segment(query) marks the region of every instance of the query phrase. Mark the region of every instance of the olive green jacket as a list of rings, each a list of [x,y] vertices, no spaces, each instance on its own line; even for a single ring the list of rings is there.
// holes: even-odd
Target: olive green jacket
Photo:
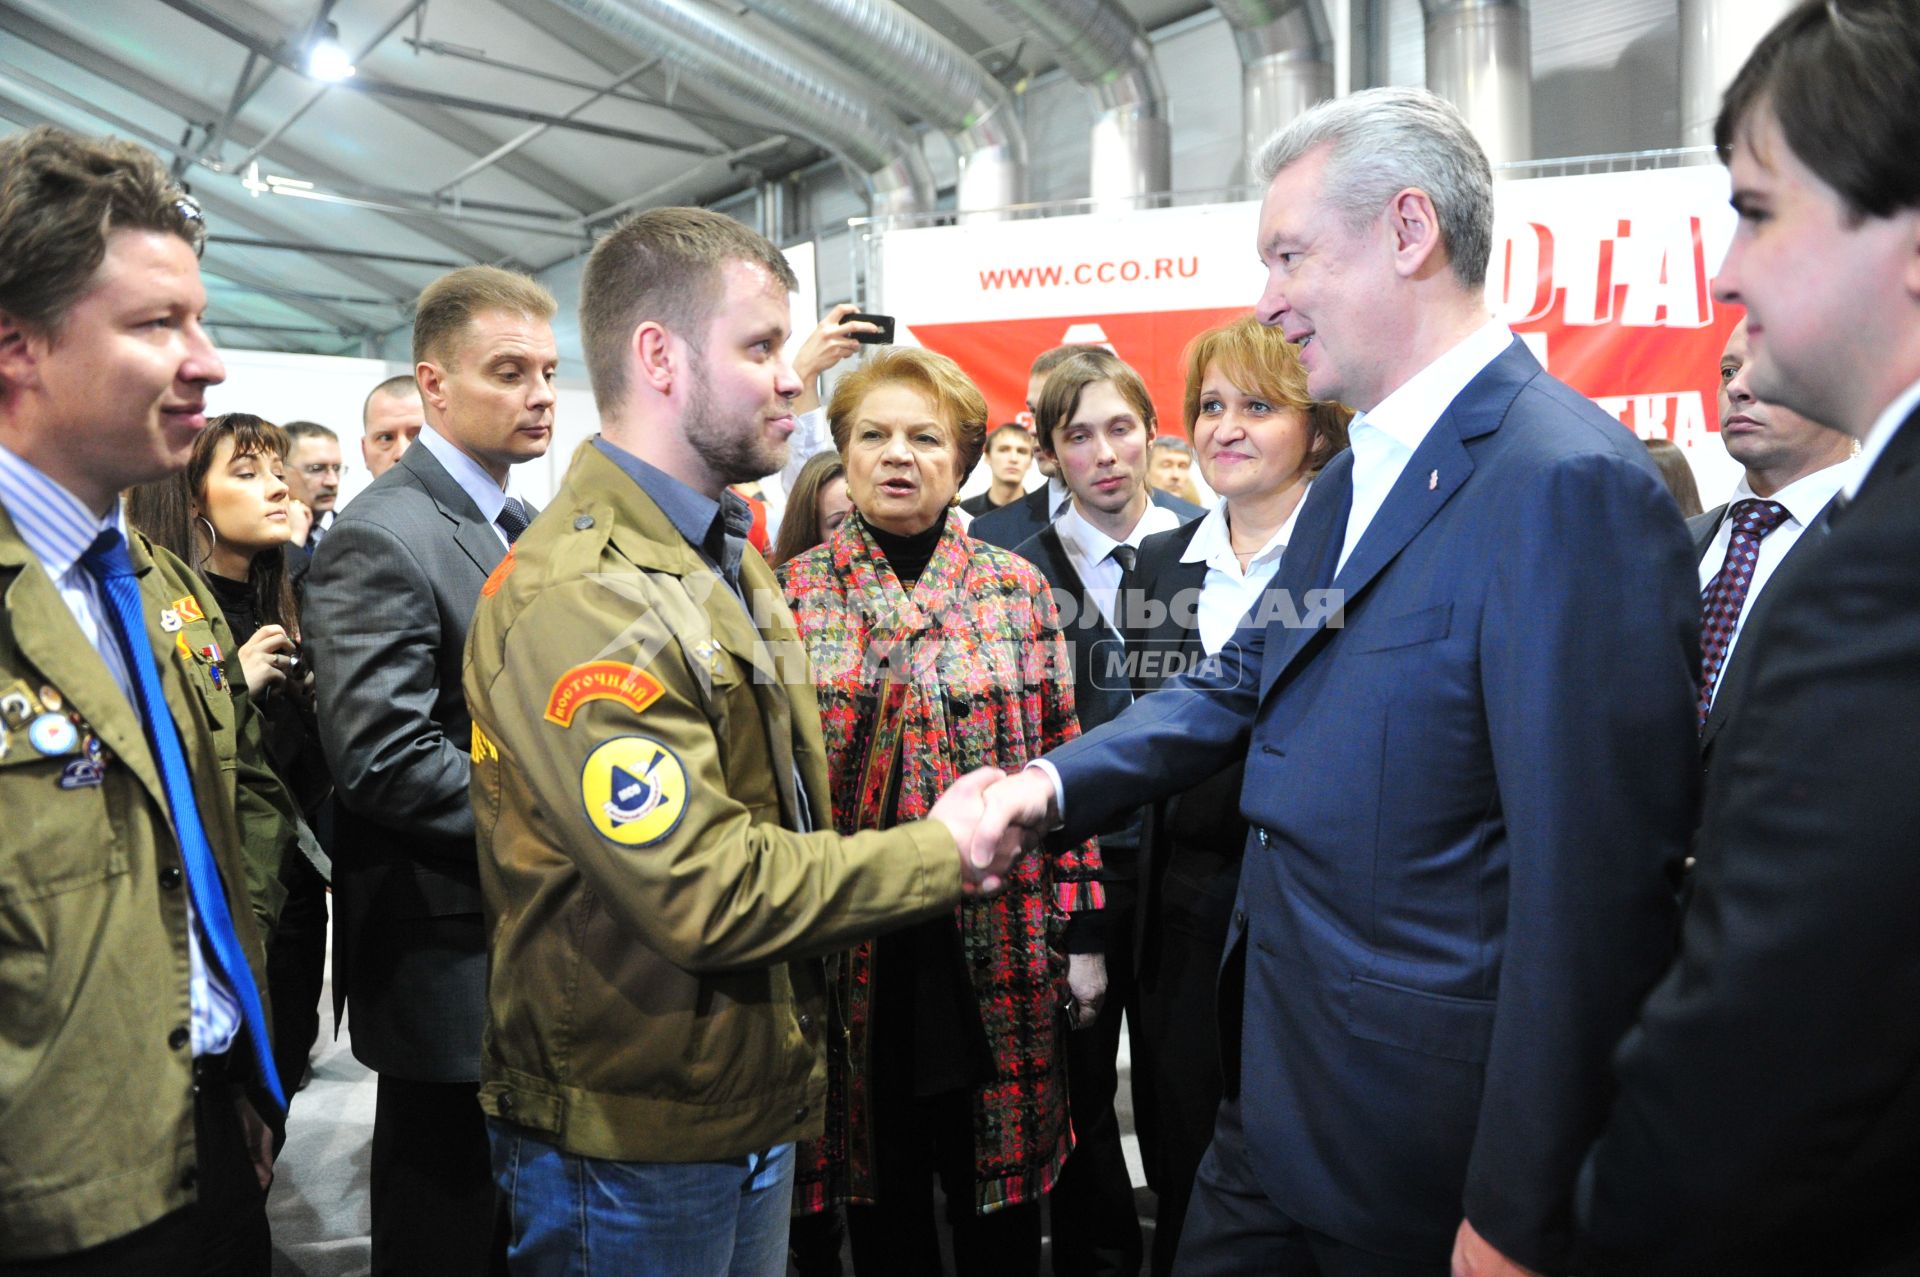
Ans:
[[[63,1254],[114,1239],[191,1202],[196,1157],[191,1069],[186,894],[162,785],[136,710],[78,627],[55,587],[0,507],[0,711],[59,712],[76,724],[74,749],[56,757],[38,752],[26,727],[0,724],[0,1050],[0,1263]],[[266,763],[260,721],[246,701],[231,633],[210,591],[184,563],[135,532],[129,542],[165,695],[182,735],[205,830],[219,864],[238,932],[265,1000],[263,937],[285,895],[277,880],[281,858],[298,854],[294,804]],[[102,783],[63,789],[62,774],[83,758],[89,734],[105,747]],[[189,597],[201,615],[173,634],[160,629],[160,612]],[[231,687],[214,685],[203,648],[217,643]]]
[[[824,751],[810,673],[779,588],[761,557],[749,550],[742,574],[759,626],[635,481],[592,445],[580,447],[561,490],[487,584],[470,635],[464,685],[475,722],[472,783],[491,953],[481,1089],[482,1108],[586,1157],[676,1163],[730,1157],[821,1134],[825,1085],[821,954],[955,907],[961,896],[960,860],[949,832],[931,821],[843,839],[832,831]],[[817,833],[798,834],[797,769]]]

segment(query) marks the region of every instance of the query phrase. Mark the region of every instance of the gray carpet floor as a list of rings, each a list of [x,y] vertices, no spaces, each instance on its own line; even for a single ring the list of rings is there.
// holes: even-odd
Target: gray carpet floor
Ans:
[[[267,1208],[274,1241],[274,1277],[362,1277],[370,1272],[369,1245],[368,1171],[376,1086],[374,1075],[353,1058],[346,1029],[335,1040],[330,982],[323,993],[321,1034],[312,1059],[312,1080],[291,1102],[287,1141],[277,1165]],[[1147,1244],[1151,1245],[1153,1197],[1144,1184],[1132,1114],[1127,1040],[1121,1036],[1119,1116]]]

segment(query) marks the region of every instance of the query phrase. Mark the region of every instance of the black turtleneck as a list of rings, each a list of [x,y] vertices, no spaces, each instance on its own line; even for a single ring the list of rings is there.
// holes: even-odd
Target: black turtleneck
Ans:
[[[868,528],[876,544],[904,589],[911,592],[930,563],[946,524],[947,513],[944,507],[935,522],[922,532],[908,535],[895,534],[869,523]]]

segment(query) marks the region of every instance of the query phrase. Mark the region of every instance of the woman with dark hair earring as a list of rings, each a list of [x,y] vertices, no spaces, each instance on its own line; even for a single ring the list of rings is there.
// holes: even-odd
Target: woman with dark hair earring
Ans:
[[[287,561],[290,494],[283,475],[289,440],[277,426],[249,414],[227,414],[208,421],[181,473],[130,490],[126,505],[128,522],[186,561],[209,585],[235,636],[237,653],[189,653],[190,658],[221,669],[232,686],[243,687],[264,718],[268,758],[309,826],[317,826],[324,836],[332,782],[318,742],[312,673],[300,656],[297,607]],[[281,881],[289,893],[267,947],[268,979],[277,1066],[289,1095],[298,1087],[319,1029],[318,1003],[323,982],[326,932],[325,877],[302,856],[280,866]],[[237,666],[240,684],[231,684],[231,671]]]

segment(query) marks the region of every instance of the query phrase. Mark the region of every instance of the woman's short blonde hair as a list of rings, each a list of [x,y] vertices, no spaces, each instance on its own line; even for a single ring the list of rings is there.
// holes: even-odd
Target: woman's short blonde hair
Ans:
[[[959,483],[963,484],[984,452],[989,408],[982,393],[956,362],[944,355],[919,347],[895,346],[882,349],[837,382],[828,407],[829,428],[835,445],[844,460],[847,453],[854,414],[868,393],[891,382],[910,385],[924,393],[952,431]]]
[[[1294,409],[1306,415],[1313,440],[1307,462],[1310,473],[1317,474],[1329,460],[1348,445],[1348,427],[1354,412],[1338,402],[1314,400],[1308,389],[1306,373],[1299,360],[1297,351],[1278,328],[1265,326],[1251,316],[1200,333],[1187,348],[1183,422],[1191,439],[1198,419],[1205,373],[1209,365],[1217,364],[1222,374],[1241,390],[1265,399],[1272,407]]]

